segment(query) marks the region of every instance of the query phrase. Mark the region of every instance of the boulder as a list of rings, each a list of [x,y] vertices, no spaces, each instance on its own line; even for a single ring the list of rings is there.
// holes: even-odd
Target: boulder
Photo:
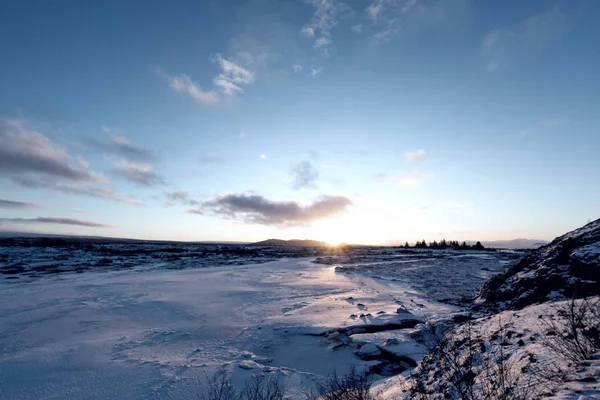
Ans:
[[[362,346],[358,351],[358,353],[359,357],[364,358],[376,357],[380,355],[381,355],[381,351],[379,349],[375,344],[371,343],[367,343]]]

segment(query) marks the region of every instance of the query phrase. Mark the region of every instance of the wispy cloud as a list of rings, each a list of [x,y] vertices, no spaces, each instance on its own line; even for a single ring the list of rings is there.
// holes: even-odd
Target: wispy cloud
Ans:
[[[146,162],[155,159],[155,156],[148,150],[138,146],[133,145],[130,139],[129,139],[118,129],[105,126],[102,127],[103,132],[109,136],[108,140],[101,140],[94,138],[89,138],[88,143],[93,147],[105,153],[117,156],[134,161],[144,161]]]
[[[305,206],[293,201],[275,201],[267,199],[259,195],[248,193],[241,194],[227,194],[203,203],[201,208],[194,210],[200,213],[208,213],[230,219],[240,220],[250,224],[273,225],[282,227],[289,226],[300,226],[307,225],[315,221],[328,218],[346,211],[352,204],[351,200],[343,196],[325,196]]]
[[[351,13],[352,9],[345,3],[335,0],[310,0],[309,2],[313,5],[315,11],[309,23],[302,27],[301,34],[308,38],[313,39],[313,48],[321,51],[325,54],[329,54],[329,51],[333,43],[332,36],[332,29],[338,25],[340,18]]]
[[[362,33],[363,28],[363,24],[356,24],[351,27],[352,30],[357,33]]]
[[[135,163],[127,161],[120,161],[114,169],[115,173],[135,183],[146,186],[153,186],[164,183],[164,181],[154,170],[152,165],[143,163]]]
[[[408,13],[420,0],[374,0],[366,9],[367,14],[372,20],[376,21],[386,14],[392,11],[398,11],[404,14]]]
[[[173,205],[178,204],[190,206],[196,206],[200,204],[198,201],[192,198],[189,193],[183,190],[179,190],[167,193],[167,205]]]
[[[190,209],[186,211],[186,213],[196,215],[205,215],[204,211],[201,209]]]
[[[486,69],[491,72],[504,68],[517,61],[541,55],[551,43],[561,37],[565,31],[569,21],[568,16],[556,8],[551,8],[529,18],[525,21],[513,27],[496,29],[489,32],[482,40],[481,50],[486,62]]]
[[[25,202],[7,200],[5,199],[0,199],[0,208],[11,209],[32,209],[41,208],[44,207],[38,204]]]
[[[43,176],[43,177],[73,181],[82,181],[101,182],[103,178],[89,169],[89,165],[81,159],[75,159],[69,156],[63,148],[42,134],[27,128],[22,121],[0,121],[0,175],[12,177]]]
[[[243,92],[241,85],[249,85],[253,83],[255,79],[254,73],[244,68],[232,60],[225,59],[219,53],[215,57],[216,62],[221,66],[221,72],[213,81],[215,85],[221,89],[222,94],[229,96],[234,96]]]
[[[188,94],[192,99],[201,104],[210,106],[218,104],[222,97],[214,90],[205,91],[186,74],[181,73],[181,74],[174,76],[170,76],[166,74],[161,74],[169,81],[171,89],[177,92]]]
[[[322,68],[318,67],[311,67],[310,72],[310,76],[313,77],[313,78],[322,73]]]
[[[294,189],[299,190],[299,189],[312,188],[316,187],[316,181],[319,175],[315,167],[308,161],[304,161],[293,166],[291,171],[292,181],[292,185]]]
[[[427,1],[419,0],[374,0],[364,11],[371,22],[374,32],[370,37],[374,43],[386,42],[397,36],[411,32],[417,32],[433,28],[449,26],[456,27],[456,22],[462,20],[466,14],[467,2],[463,0],[431,0]]]
[[[67,194],[109,200],[132,206],[140,206],[144,204],[139,200],[119,193],[108,187],[101,187],[77,184],[69,184],[65,185],[56,185],[49,188]]]
[[[105,199],[133,205],[140,205],[139,201],[120,194],[111,189],[107,178],[91,170],[88,161],[81,157],[70,156],[65,149],[44,135],[27,127],[23,121],[0,121],[0,179],[4,177],[19,186],[31,189],[48,189],[67,194]]]
[[[292,71],[295,73],[301,72],[303,69],[303,65],[299,64],[296,64],[292,65]]]
[[[212,59],[220,66],[220,73],[213,80],[211,90],[204,90],[186,74],[181,74],[173,76],[166,73],[159,69],[156,70],[157,74],[168,82],[172,90],[178,92],[187,94],[200,104],[208,106],[213,106],[235,98],[244,92],[243,87],[254,83],[255,79],[255,74],[248,69],[243,67],[233,59],[224,58],[221,54],[216,54]]]
[[[423,161],[425,159],[426,155],[425,150],[421,149],[419,149],[415,151],[409,151],[404,154],[406,160],[413,162]]]
[[[0,224],[6,223],[13,224],[53,224],[70,225],[87,227],[102,228],[108,228],[112,226],[104,224],[98,222],[83,220],[68,218],[42,217],[37,218],[0,218]]]

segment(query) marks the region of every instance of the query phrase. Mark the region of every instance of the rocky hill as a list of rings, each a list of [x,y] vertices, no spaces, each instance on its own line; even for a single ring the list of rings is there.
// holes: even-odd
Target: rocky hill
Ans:
[[[474,318],[449,327],[441,324],[422,330],[423,336],[433,345],[404,386],[390,389],[386,398],[399,398],[425,400],[440,399],[528,399],[549,398],[567,400],[600,399],[600,219],[555,239],[550,243],[530,252],[518,262],[485,283],[472,309]],[[407,394],[402,398],[400,391]]]
[[[519,309],[529,305],[542,303],[548,301],[555,301],[567,299],[574,297],[580,298],[600,294],[600,218],[582,227],[557,238],[550,243],[530,252],[517,263],[510,267],[503,273],[492,278],[484,285],[477,300],[477,307],[483,307],[490,310]]]

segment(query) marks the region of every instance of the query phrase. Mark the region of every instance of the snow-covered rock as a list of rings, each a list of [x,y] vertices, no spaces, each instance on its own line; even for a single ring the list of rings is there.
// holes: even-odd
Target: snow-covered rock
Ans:
[[[259,365],[255,362],[251,360],[243,360],[239,362],[238,367],[242,369],[250,370],[259,367]]]
[[[495,276],[486,282],[481,291],[477,301],[481,305],[490,310],[519,309],[529,305],[542,303],[548,301],[558,301],[575,297],[579,298],[600,294],[600,218],[578,229],[557,238],[549,244],[532,251],[503,273]]]
[[[513,398],[533,399],[541,398],[555,393],[563,387],[566,394],[556,399],[579,399],[579,397],[569,397],[585,387],[588,393],[597,393],[599,385],[595,367],[600,367],[600,360],[589,363],[588,367],[573,375],[572,365],[561,355],[556,353],[548,344],[556,335],[552,326],[541,321],[551,316],[556,316],[557,310],[568,306],[569,301],[562,301],[529,306],[517,311],[510,310],[473,320],[452,330],[439,345],[427,354],[423,362],[406,386],[399,389],[408,389],[411,384],[426,388],[431,394],[427,399],[461,399],[461,390],[467,390],[475,394],[475,398],[503,398],[490,396],[502,389],[511,390],[513,394],[522,396]],[[544,380],[557,372],[562,370],[571,382],[563,384],[556,380]],[[585,300],[576,300],[577,305]],[[596,397],[583,397],[590,400]]]
[[[598,353],[595,358],[585,363],[571,378],[571,379],[556,389],[554,394],[548,397],[548,399],[557,400],[600,400],[600,353]]]
[[[334,332],[328,335],[327,338],[329,340],[338,340],[340,337],[340,332],[338,331],[334,331]]]
[[[381,351],[379,349],[375,344],[371,343],[366,343],[359,349],[357,354],[361,357],[363,358],[376,357],[380,355],[381,355]]]

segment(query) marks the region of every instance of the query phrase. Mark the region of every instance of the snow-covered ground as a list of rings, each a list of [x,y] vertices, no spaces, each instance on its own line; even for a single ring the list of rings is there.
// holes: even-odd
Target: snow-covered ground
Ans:
[[[419,361],[426,349],[411,338],[412,327],[424,320],[442,319],[462,310],[457,306],[438,302],[411,280],[394,279],[357,268],[343,271],[339,265],[315,264],[312,258],[296,258],[258,264],[195,268],[176,270],[156,266],[121,270],[70,272],[0,281],[0,397],[6,399],[181,398],[198,398],[204,377],[223,367],[231,372],[235,384],[240,385],[254,373],[277,374],[283,378],[290,398],[298,398],[321,377],[336,370],[343,374],[352,364],[366,370],[381,363],[381,351],[388,357],[377,371],[384,375],[407,367],[401,359],[389,361],[389,354]],[[466,269],[483,280],[493,261],[480,262],[484,253],[461,262],[449,257],[453,269]],[[419,264],[412,263],[411,276],[420,268],[423,274],[431,274],[432,257],[423,257]],[[440,270],[441,261],[436,258],[434,270]],[[480,285],[479,281],[467,281],[465,285]],[[496,259],[496,269],[503,265]]]

